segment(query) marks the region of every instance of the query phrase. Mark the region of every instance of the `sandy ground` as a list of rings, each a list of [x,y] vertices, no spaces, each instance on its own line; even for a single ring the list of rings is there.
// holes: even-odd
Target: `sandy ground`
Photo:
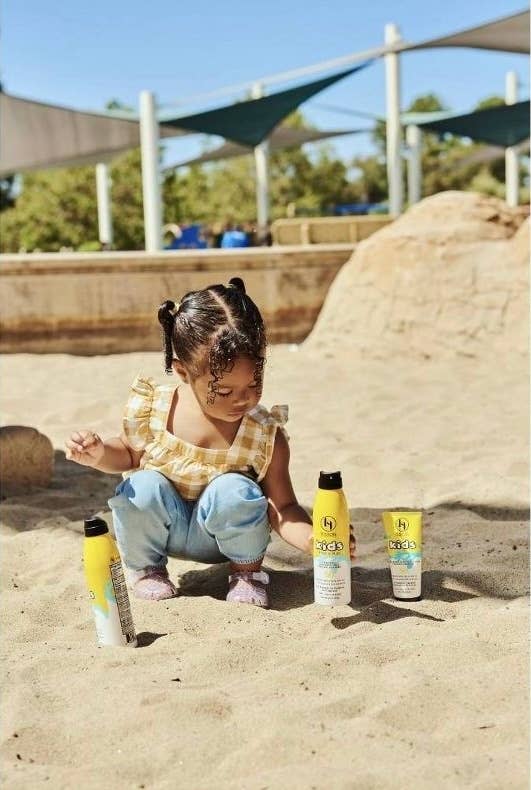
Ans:
[[[494,377],[491,364],[465,359],[388,362],[356,356],[345,366],[334,350],[325,356],[278,346],[270,356],[264,403],[289,402],[293,479],[302,503],[310,507],[319,469],[342,468],[359,544],[359,559],[353,570],[353,604],[328,610],[314,605],[310,562],[280,541],[272,542],[265,563],[272,572],[272,609],[265,611],[225,604],[226,569],[173,560],[169,565],[183,595],[167,603],[132,602],[140,649],[97,648],[83,580],[81,560],[83,518],[95,512],[109,516],[106,501],[118,479],[65,462],[62,441],[72,427],[90,426],[107,435],[117,429],[128,384],[139,369],[163,378],[159,354],[135,354],[95,358],[19,355],[3,359],[3,374],[20,386],[4,398],[4,423],[33,425],[50,437],[58,451],[52,488],[5,499],[2,509],[4,691],[2,725],[4,787],[229,788],[384,788],[527,787],[527,394],[527,382],[518,359],[500,364]],[[381,508],[422,507],[425,512],[424,600],[409,604],[393,601],[380,521]]]
[[[170,572],[181,588],[179,597],[162,603],[132,601],[139,648],[98,648],[82,572],[82,519],[97,513],[110,520],[107,504],[118,479],[66,462],[62,443],[72,430],[88,426],[105,436],[117,434],[130,383],[139,371],[164,379],[161,354],[135,354],[95,357],[13,355],[3,360],[2,423],[34,426],[51,438],[57,454],[52,486],[3,499],[1,520],[4,675],[1,726],[3,783],[9,790],[81,788],[221,790],[366,790],[437,789],[522,790],[528,787],[528,518],[529,496],[528,233],[520,214],[495,199],[469,194],[445,193],[426,200],[360,246],[333,283],[314,333],[301,348],[274,347],[267,364],[263,404],[289,403],[293,482],[302,504],[311,508],[319,471],[341,469],[358,541],[351,605],[331,609],[313,604],[311,560],[274,539],[264,561],[271,574],[271,609],[267,611],[225,603],[227,568],[170,560]],[[382,509],[423,509],[425,519],[423,601],[406,603],[393,600],[381,524]]]

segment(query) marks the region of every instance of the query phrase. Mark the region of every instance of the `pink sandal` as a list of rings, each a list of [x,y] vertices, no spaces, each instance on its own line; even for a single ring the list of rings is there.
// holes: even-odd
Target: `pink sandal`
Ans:
[[[251,604],[263,608],[267,608],[269,604],[266,586],[269,582],[269,576],[264,570],[259,571],[247,572],[242,571],[236,572],[229,576],[229,590],[225,600],[234,603],[242,603]]]
[[[166,567],[149,567],[137,573],[137,578],[133,586],[133,592],[136,598],[147,600],[163,600],[174,597],[178,594],[177,588],[169,578]]]

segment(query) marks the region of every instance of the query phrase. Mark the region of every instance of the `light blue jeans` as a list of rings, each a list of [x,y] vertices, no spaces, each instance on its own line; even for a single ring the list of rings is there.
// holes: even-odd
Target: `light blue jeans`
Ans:
[[[241,474],[235,473],[222,474],[210,482],[196,502],[184,500],[169,480],[157,471],[141,470],[132,474],[118,485],[115,495],[108,502],[112,510],[115,534],[124,566],[130,571],[138,571],[148,567],[164,567],[168,556],[184,558],[212,564],[230,560],[237,564],[252,563],[262,558],[270,539],[267,500],[258,484]]]

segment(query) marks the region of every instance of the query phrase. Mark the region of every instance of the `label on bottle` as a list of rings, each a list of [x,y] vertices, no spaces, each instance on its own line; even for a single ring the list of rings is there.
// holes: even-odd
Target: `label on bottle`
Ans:
[[[350,560],[340,556],[327,557],[314,556],[314,595],[316,603],[328,605],[349,604],[351,599],[351,567]]]
[[[125,637],[127,643],[136,641],[136,637],[134,625],[132,617],[129,599],[126,582],[121,561],[117,561],[110,565],[110,569],[115,598],[122,631]]]
[[[421,597],[422,560],[420,556],[410,555],[390,557],[390,564],[393,592],[394,596],[398,598],[409,599]]]
[[[94,591],[90,589],[90,594],[98,639],[99,643],[106,646],[123,646],[136,644],[136,638],[127,589],[121,561],[117,560],[109,564],[109,575],[103,586],[103,606],[99,603]]]
[[[341,490],[320,491],[316,498],[313,515],[314,592],[315,603],[332,606],[351,603],[351,566],[349,544],[350,540],[347,503]]]

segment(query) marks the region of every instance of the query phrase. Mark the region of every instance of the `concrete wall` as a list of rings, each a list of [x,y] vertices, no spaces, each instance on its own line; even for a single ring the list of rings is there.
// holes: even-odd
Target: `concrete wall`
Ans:
[[[271,227],[274,244],[288,245],[355,243],[363,240],[392,222],[394,218],[388,215],[365,215],[361,216],[281,219],[274,221]]]
[[[351,256],[353,244],[336,245],[260,248],[241,250],[168,251],[155,254],[139,253],[99,253],[7,255],[0,256],[0,352],[101,354],[140,350],[159,350],[161,346],[160,328],[156,316],[159,303],[169,298],[176,302],[187,292],[219,282],[227,283],[231,276],[241,276],[246,284],[247,291],[259,306],[268,327],[270,342],[301,342],[310,331],[320,310],[329,287],[339,269]]]

